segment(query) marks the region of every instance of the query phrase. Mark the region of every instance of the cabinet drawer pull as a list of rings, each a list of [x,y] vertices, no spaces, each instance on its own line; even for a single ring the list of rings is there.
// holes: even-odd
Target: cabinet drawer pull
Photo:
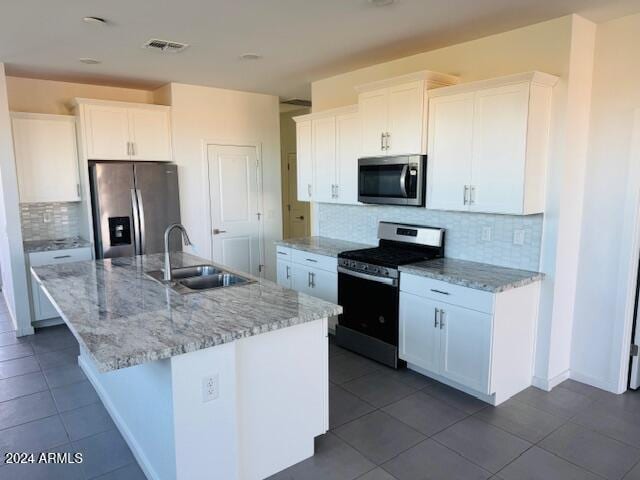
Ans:
[[[313,263],[317,263],[317,260],[308,258],[305,259],[305,260]]]
[[[443,291],[436,289],[430,289],[432,292],[441,294],[446,295],[450,295],[450,293],[445,291]]]
[[[288,253],[280,251],[277,251],[278,256],[279,255],[283,255],[287,256],[288,254]]]
[[[71,258],[71,255],[61,255],[59,256],[55,256],[52,258],[57,259]]]

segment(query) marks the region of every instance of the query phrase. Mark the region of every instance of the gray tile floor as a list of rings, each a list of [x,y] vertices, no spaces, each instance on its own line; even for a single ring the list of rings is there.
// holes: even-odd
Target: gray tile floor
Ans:
[[[29,337],[16,339],[4,302],[0,299],[0,455],[0,480],[11,479],[29,480],[34,479],[76,480],[87,479],[116,480],[141,480],[145,478],[91,385],[77,364],[78,344],[65,326],[46,328]],[[83,464],[50,465],[40,464],[4,464],[4,452],[83,452]]]
[[[496,408],[446,386],[409,371],[394,371],[330,344],[330,432],[317,439],[315,456],[273,476],[270,480],[438,480],[451,479],[554,480],[613,479],[640,480],[640,393],[631,392],[620,396],[569,380],[549,392],[530,388]]]
[[[497,408],[491,407],[467,395],[407,370],[395,371],[330,344],[330,432],[316,439],[316,455],[273,476],[271,480],[379,480],[500,479],[504,480],[613,479],[640,480],[640,394],[630,393],[618,396],[570,380],[548,393],[532,387]],[[12,451],[83,452],[85,461],[80,465],[5,465],[0,461],[0,479],[145,479],[132,455],[76,362],[79,346],[64,326],[45,329],[26,339],[15,338],[4,304],[0,302],[0,452]]]

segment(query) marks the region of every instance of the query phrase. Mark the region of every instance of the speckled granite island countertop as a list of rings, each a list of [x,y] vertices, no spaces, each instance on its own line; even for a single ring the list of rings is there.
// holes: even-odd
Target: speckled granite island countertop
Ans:
[[[294,238],[276,241],[276,245],[284,246],[325,256],[337,257],[339,253],[346,251],[366,248],[370,248],[372,245],[358,243],[354,242],[335,239],[327,237],[314,236],[304,237]]]
[[[336,315],[342,312],[341,307],[279,286],[270,281],[257,279],[255,283],[215,289],[180,295],[164,285],[148,277],[144,272],[162,269],[163,254],[150,255],[36,267],[32,270],[82,347],[91,355],[100,371],[105,372],[174,356],[234,341],[238,339]],[[172,255],[172,267],[189,266],[212,262],[187,254],[176,253]]]
[[[72,237],[70,238],[44,240],[28,240],[23,242],[25,253],[29,253],[60,250],[88,247],[91,245],[90,242],[79,237]]]
[[[488,264],[448,258],[442,258],[402,266],[398,269],[402,272],[414,274],[466,287],[496,293],[526,285],[542,279],[545,275],[539,272],[507,268]]]

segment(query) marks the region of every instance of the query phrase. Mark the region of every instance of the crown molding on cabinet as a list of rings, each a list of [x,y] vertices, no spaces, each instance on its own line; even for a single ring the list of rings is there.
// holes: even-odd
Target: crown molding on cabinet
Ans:
[[[429,91],[429,97],[432,98],[480,90],[488,88],[499,87],[526,82],[537,85],[552,87],[558,82],[559,77],[539,71],[532,71],[482,80],[457,84],[443,87]]]
[[[93,105],[114,106],[128,108],[146,109],[155,110],[160,110],[171,111],[171,106],[144,103],[130,102],[117,101],[76,97],[69,102],[69,106],[73,109],[78,107],[81,105]]]
[[[355,89],[358,93],[405,84],[416,81],[425,81],[427,90],[428,89],[458,84],[461,80],[457,76],[425,70],[408,74],[371,82],[356,86]]]
[[[354,113],[358,113],[358,105],[357,104],[325,110],[297,116],[292,118],[296,123],[304,121],[316,119],[325,117],[342,115]]]

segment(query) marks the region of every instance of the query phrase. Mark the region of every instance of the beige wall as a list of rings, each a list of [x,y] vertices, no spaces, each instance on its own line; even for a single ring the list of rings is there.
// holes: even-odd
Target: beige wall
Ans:
[[[577,278],[577,252],[580,246],[580,227],[584,184],[583,175],[586,162],[585,138],[588,128],[590,93],[589,72],[595,29],[593,24],[578,16],[567,16],[507,32],[361,69],[312,83],[312,99],[314,112],[357,102],[356,85],[425,69],[459,76],[463,82],[534,70],[541,71],[559,76],[560,80],[554,90],[551,145],[549,159],[541,268],[547,275],[542,288],[536,358],[535,383],[545,388],[569,374],[574,294]],[[555,278],[562,278],[562,283],[556,282]]]
[[[318,81],[312,83],[312,93],[313,111],[319,111],[341,106],[352,105],[358,101],[354,86],[368,82],[426,69],[459,76],[463,82],[532,70],[538,70],[557,75],[563,75],[567,68],[568,47],[570,39],[572,17],[568,16],[550,21],[460,44],[403,58],[353,71]]]
[[[172,125],[175,160],[179,167],[181,202],[181,217],[195,245],[193,249],[196,254],[206,257],[210,256],[209,220],[204,207],[208,203],[206,159],[204,155],[204,143],[260,144],[262,149],[264,216],[266,274],[268,278],[275,279],[275,240],[282,238],[281,181],[279,123],[279,99],[275,96],[180,84],[171,84],[169,93],[165,90],[156,94],[172,103]]]
[[[144,103],[153,103],[153,95],[151,91],[95,85],[16,77],[7,77],[7,87],[10,111],[56,114],[71,114],[70,102],[76,97]]]
[[[280,113],[280,134],[281,156],[282,197],[283,233],[283,238],[290,238],[289,226],[287,220],[287,205],[289,202],[287,179],[287,158],[290,153],[296,153],[296,127],[292,117],[305,114],[310,112],[310,108],[302,108],[302,109],[285,112]],[[296,177],[288,180],[296,182]]]
[[[576,300],[572,355],[572,370],[592,383],[617,382],[622,371],[622,382],[626,383],[624,368],[628,361],[629,339],[625,330],[625,305],[628,293],[633,300],[635,292],[628,288],[629,275],[633,276],[631,231],[625,228],[625,220],[632,221],[632,215],[638,211],[638,204],[633,199],[640,187],[637,175],[640,158],[636,157],[633,165],[631,155],[632,131],[634,124],[634,112],[640,109],[640,13],[599,25],[597,30],[588,162],[584,198],[584,212],[580,250],[580,262]]]

